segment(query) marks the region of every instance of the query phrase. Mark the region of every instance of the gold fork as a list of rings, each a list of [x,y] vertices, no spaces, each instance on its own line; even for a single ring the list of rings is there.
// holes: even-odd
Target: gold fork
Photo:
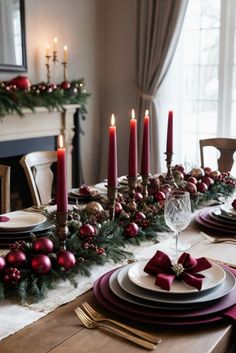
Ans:
[[[161,342],[161,339],[153,335],[134,328],[126,325],[117,321],[103,316],[98,312],[93,309],[87,302],[85,302],[81,304],[83,307],[93,320],[97,321],[98,322],[102,321],[106,321],[110,322],[127,330],[142,338],[143,338],[153,343],[158,344]]]
[[[119,336],[139,345],[145,348],[150,350],[154,350],[156,347],[156,345],[152,343],[139,338],[131,335],[114,327],[102,323],[98,323],[93,320],[80,308],[75,308],[75,312],[85,327],[89,329],[95,329],[100,327],[104,327],[110,331],[115,333]]]
[[[202,235],[208,240],[213,243],[217,243],[226,242],[236,243],[236,237],[232,236],[233,237],[214,237],[207,234],[203,232],[200,232],[201,234]]]

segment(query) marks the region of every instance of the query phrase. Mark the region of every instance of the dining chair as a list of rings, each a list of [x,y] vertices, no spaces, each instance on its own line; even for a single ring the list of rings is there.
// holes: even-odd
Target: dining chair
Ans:
[[[11,167],[9,166],[4,165],[0,164],[0,170],[1,190],[1,203],[0,208],[1,213],[5,213],[10,212],[10,173]]]
[[[40,207],[41,205],[48,204],[52,198],[53,182],[54,178],[54,174],[52,170],[54,164],[57,160],[57,151],[39,151],[26,154],[21,158],[20,163],[24,170],[30,190],[31,195],[34,206]]]
[[[236,139],[230,138],[212,138],[208,139],[205,139],[199,140],[200,146],[200,150],[201,166],[202,168],[206,167],[205,163],[204,162],[204,147],[214,147],[220,152],[220,156],[217,161],[218,165],[218,169],[222,172],[230,171],[232,168],[234,161],[234,160],[233,156],[236,151]]]

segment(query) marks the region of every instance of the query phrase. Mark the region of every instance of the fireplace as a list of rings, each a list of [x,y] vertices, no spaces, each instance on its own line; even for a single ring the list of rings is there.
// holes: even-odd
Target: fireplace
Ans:
[[[11,211],[30,206],[32,202],[28,186],[24,172],[19,163],[20,158],[25,154],[30,152],[48,150],[55,150],[57,146],[57,136],[62,133],[67,152],[67,177],[68,175],[67,185],[69,190],[73,185],[78,186],[84,181],[81,178],[81,170],[79,148],[79,132],[77,131],[79,127],[79,105],[71,105],[66,107],[66,110],[62,112],[55,111],[51,112],[44,108],[36,108],[35,114],[29,111],[25,111],[22,118],[15,114],[9,115],[3,118],[0,122],[0,164],[11,165]]]

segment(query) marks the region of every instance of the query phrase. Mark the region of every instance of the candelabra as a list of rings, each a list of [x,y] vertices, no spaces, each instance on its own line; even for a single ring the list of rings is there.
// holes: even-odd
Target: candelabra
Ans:
[[[108,204],[109,212],[109,216],[110,220],[114,220],[115,216],[115,204],[117,193],[118,187],[114,186],[109,186],[108,184],[107,188]]]
[[[69,232],[67,224],[67,220],[68,212],[56,212],[56,232],[58,239],[59,237],[60,244],[60,248],[62,249],[66,249],[66,240]]]
[[[63,68],[63,73],[64,81],[67,81],[68,79],[68,66],[67,62],[63,61],[65,62],[62,62]]]
[[[50,64],[50,60],[51,56],[50,55],[46,55],[46,62],[45,66],[46,64],[47,76],[47,83],[49,84],[51,80]]]
[[[148,189],[149,175],[142,175],[142,179],[143,191],[143,200],[144,204],[146,203],[148,196]]]
[[[171,184],[174,180],[172,172],[172,170],[171,166],[173,153],[168,152],[164,153],[166,154],[166,160],[167,172],[165,178],[165,180],[166,182]]]
[[[134,197],[135,193],[135,189],[137,185],[137,176],[128,176],[128,180],[129,194],[129,201],[127,205],[127,207],[130,212],[134,212],[135,211],[137,207]]]

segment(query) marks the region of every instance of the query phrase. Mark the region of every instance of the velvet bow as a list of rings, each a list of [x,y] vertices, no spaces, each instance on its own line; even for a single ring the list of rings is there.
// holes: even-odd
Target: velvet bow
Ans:
[[[197,273],[212,267],[212,265],[207,259],[203,257],[199,258],[193,258],[189,253],[183,253],[178,259],[177,263],[173,264],[172,263],[168,255],[158,250],[154,256],[149,260],[144,269],[145,272],[151,275],[155,275],[156,279],[155,284],[159,286],[164,289],[169,291],[172,284],[175,278],[181,279],[182,280],[189,285],[198,289],[201,290],[202,286],[202,281],[205,275]]]

